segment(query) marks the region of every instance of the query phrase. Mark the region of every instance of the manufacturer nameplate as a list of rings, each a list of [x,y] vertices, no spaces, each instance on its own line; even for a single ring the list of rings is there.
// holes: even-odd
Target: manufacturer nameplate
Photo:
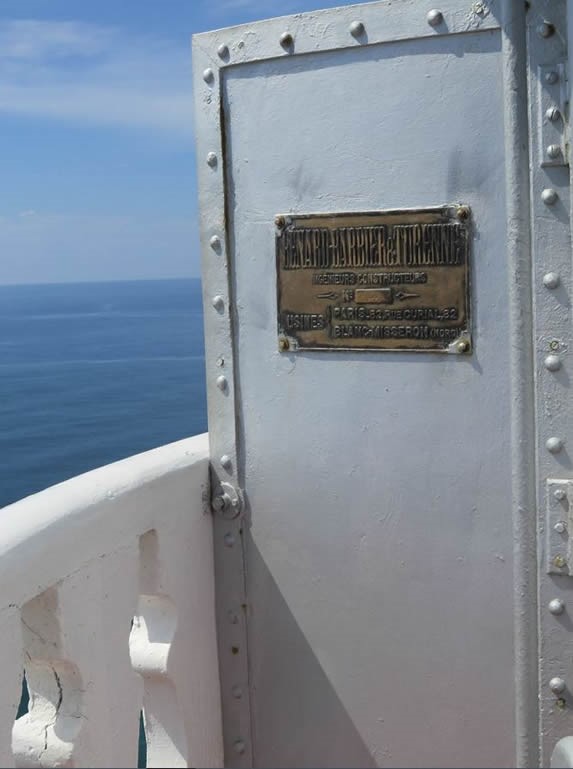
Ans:
[[[437,208],[359,213],[306,215],[279,215],[275,217],[279,351],[336,349],[359,350],[400,350],[466,353],[471,351],[469,293],[470,209],[464,205]]]

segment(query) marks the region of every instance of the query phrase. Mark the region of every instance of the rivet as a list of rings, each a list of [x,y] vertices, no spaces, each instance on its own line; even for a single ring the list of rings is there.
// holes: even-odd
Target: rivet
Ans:
[[[541,198],[543,202],[547,205],[552,205],[558,200],[558,195],[555,189],[551,188],[544,188],[541,194]]]
[[[557,488],[553,493],[554,498],[558,501],[563,501],[566,497],[567,495],[565,489],[561,488]]]
[[[221,295],[217,295],[212,298],[212,306],[218,311],[222,311],[224,308],[224,299]]]
[[[203,80],[207,83],[211,84],[214,80],[214,74],[212,68],[208,68],[203,71]]]
[[[288,32],[285,32],[281,34],[279,41],[282,47],[286,49],[290,48],[293,44],[294,40],[292,34]]]
[[[217,157],[216,153],[212,152],[209,152],[207,156],[207,164],[212,168],[216,166],[217,164]]]
[[[544,364],[547,369],[552,372],[558,371],[561,367],[561,359],[556,355],[549,355],[544,359]]]
[[[547,38],[553,35],[555,30],[554,25],[547,21],[543,21],[537,28],[538,35],[543,38]]]
[[[550,85],[556,84],[559,80],[559,76],[557,72],[555,71],[550,71],[545,74],[545,82]]]
[[[223,538],[225,546],[229,547],[233,547],[235,543],[235,539],[234,535],[230,532],[227,532],[224,536],[224,538]]]
[[[468,351],[470,347],[469,342],[466,340],[461,340],[456,343],[456,348],[457,352],[462,353],[464,353]]]
[[[553,272],[548,272],[543,277],[543,283],[546,288],[550,289],[554,289],[558,287],[560,283],[560,277],[557,273]]]
[[[443,15],[442,12],[436,9],[431,9],[427,14],[427,21],[429,25],[435,27],[442,23],[443,19]]]
[[[561,555],[557,555],[553,560],[554,566],[560,569],[564,568],[567,564],[566,559]]]
[[[564,521],[558,521],[558,522],[554,524],[553,528],[556,533],[561,534],[565,533],[566,531],[566,525]]]
[[[560,437],[553,436],[548,438],[545,445],[548,451],[553,454],[558,453],[563,449],[563,441]]]
[[[555,694],[562,694],[565,690],[566,686],[565,682],[562,678],[558,677],[553,677],[549,682],[549,687],[551,691]]]
[[[556,122],[561,116],[560,110],[557,107],[553,106],[547,109],[545,115],[547,119],[551,122]]]
[[[232,687],[231,691],[233,698],[237,699],[241,699],[242,695],[242,688],[238,685],[236,685]]]
[[[209,243],[210,243],[211,248],[216,251],[219,251],[221,247],[221,242],[220,238],[216,235],[213,235],[210,239]]]
[[[553,351],[558,351],[560,347],[560,344],[558,340],[551,340],[549,343],[549,349]]]
[[[289,350],[290,346],[289,340],[288,339],[284,337],[280,337],[278,341],[278,345],[279,351],[283,352]]]
[[[224,60],[228,58],[229,56],[229,50],[227,45],[223,44],[221,44],[218,48],[217,52],[219,57]]]
[[[235,741],[233,746],[236,753],[241,754],[245,753],[245,744],[243,740],[240,739]]]
[[[350,33],[355,37],[359,37],[363,34],[365,30],[364,25],[361,21],[356,20],[352,21],[349,27]]]
[[[470,215],[470,207],[463,205],[457,206],[456,214],[457,218],[462,221],[469,219]]]
[[[553,615],[557,616],[562,614],[565,610],[565,604],[563,600],[559,598],[554,598],[549,602],[548,607],[549,612]]]
[[[556,159],[560,157],[561,153],[561,147],[557,144],[552,144],[547,147],[546,152],[548,157],[552,159]]]
[[[222,391],[226,390],[228,384],[227,380],[225,376],[221,375],[221,376],[217,377],[216,383],[218,388]]]
[[[221,456],[220,461],[221,465],[226,469],[229,469],[232,465],[232,461],[230,456],[225,454]]]

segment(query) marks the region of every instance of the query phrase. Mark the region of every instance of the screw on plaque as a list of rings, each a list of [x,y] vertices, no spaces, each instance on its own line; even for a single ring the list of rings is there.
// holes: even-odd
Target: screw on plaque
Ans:
[[[470,216],[470,210],[468,206],[462,206],[457,207],[456,215],[459,220],[464,221],[468,220]]]

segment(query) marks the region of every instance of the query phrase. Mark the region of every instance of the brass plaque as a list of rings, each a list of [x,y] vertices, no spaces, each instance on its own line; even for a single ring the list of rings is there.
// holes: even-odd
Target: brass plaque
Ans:
[[[279,347],[281,351],[340,349],[353,350],[399,350],[467,353],[471,351],[469,316],[469,288],[470,210],[466,205],[435,208],[359,213],[303,215],[279,215],[275,217]]]

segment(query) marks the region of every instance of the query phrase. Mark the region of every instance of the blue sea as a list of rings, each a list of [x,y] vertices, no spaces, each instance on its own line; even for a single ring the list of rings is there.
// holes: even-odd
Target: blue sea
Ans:
[[[200,280],[171,280],[48,285],[0,286],[0,507],[85,471],[142,451],[207,430],[201,290]]]

